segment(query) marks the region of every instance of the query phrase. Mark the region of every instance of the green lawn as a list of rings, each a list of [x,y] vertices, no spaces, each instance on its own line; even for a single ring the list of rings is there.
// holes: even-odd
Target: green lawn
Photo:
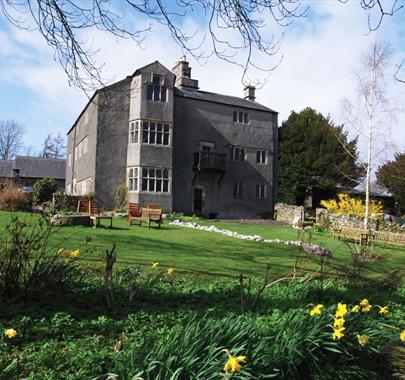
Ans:
[[[251,275],[261,275],[268,262],[272,267],[271,272],[272,278],[291,273],[297,258],[301,258],[298,248],[279,244],[243,241],[210,232],[198,231],[170,225],[166,223],[159,229],[134,226],[130,228],[125,220],[114,218],[114,229],[102,228],[95,229],[80,226],[58,228],[51,239],[51,247],[56,250],[61,247],[68,249],[81,248],[81,262],[93,263],[99,260],[99,254],[110,248],[113,242],[117,242],[117,265],[148,265],[156,259],[162,267],[174,267],[178,272],[199,274],[201,276],[238,276],[240,272]],[[213,222],[216,226],[247,234],[257,234],[269,239],[298,240],[297,231],[285,225],[250,225],[228,222]],[[405,258],[404,249],[397,247],[378,247],[374,250],[380,257],[368,266],[366,274],[372,278],[394,269],[404,269]],[[314,233],[311,239],[314,243],[329,247],[334,252],[326,271],[331,275],[337,272],[346,272],[351,262],[349,251],[342,241],[333,240],[328,233]],[[317,270],[319,266],[319,258],[313,257],[304,267],[309,270]],[[10,213],[0,211],[0,231],[2,231],[10,217]],[[21,212],[20,216],[27,222],[37,217]],[[87,246],[85,242],[86,237],[90,237],[91,241]]]

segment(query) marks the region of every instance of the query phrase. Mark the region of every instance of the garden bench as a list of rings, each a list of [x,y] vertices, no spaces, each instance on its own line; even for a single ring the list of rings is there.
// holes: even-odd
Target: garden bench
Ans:
[[[135,220],[140,222],[140,226],[141,225],[141,221],[140,218],[142,218],[142,211],[140,206],[136,203],[131,203],[131,201],[128,205],[128,216],[127,218],[130,226],[132,225],[132,221]]]
[[[141,215],[139,216],[132,216],[130,222],[131,225],[132,221],[133,220],[138,221],[140,226],[142,226],[142,222],[144,222],[148,223],[148,228],[150,228],[152,222],[156,223],[160,229],[160,225],[163,223],[162,216],[162,209],[160,208],[141,208]]]
[[[102,215],[100,211],[100,207],[99,202],[95,201],[87,200],[79,200],[78,205],[77,212],[80,213],[84,213],[88,215],[93,224],[94,229],[95,228],[100,225],[100,221],[103,219],[108,220],[110,220],[110,228],[112,228],[112,216],[110,215]]]

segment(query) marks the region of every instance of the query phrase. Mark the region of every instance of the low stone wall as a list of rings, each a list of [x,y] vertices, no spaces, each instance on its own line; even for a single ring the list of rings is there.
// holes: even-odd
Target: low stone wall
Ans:
[[[364,219],[359,217],[347,215],[338,214],[329,212],[323,208],[317,208],[316,211],[316,223],[324,227],[328,227],[324,224],[329,224],[329,227],[333,228],[336,227],[363,228],[364,226]],[[377,220],[369,220],[369,229],[375,230],[377,227]]]
[[[299,206],[291,205],[283,203],[277,203],[275,206],[275,220],[283,222],[292,223],[294,219],[294,218],[303,216],[304,212],[304,208],[303,206]]]
[[[53,215],[51,219],[51,223],[52,225],[63,226],[74,226],[79,225],[90,226],[90,217],[85,215]]]

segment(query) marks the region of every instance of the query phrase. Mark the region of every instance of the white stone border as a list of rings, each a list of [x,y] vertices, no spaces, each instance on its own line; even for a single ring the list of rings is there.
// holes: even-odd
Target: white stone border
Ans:
[[[266,243],[282,244],[287,245],[291,245],[303,248],[305,252],[313,254],[319,256],[331,256],[331,252],[329,249],[318,246],[313,244],[303,243],[302,241],[292,240],[270,239],[265,239],[258,235],[246,235],[236,232],[224,229],[219,229],[213,225],[209,226],[204,226],[194,222],[182,222],[179,220],[175,220],[169,224],[173,225],[188,228],[210,232],[218,233],[229,237],[236,238],[241,240],[258,241]]]

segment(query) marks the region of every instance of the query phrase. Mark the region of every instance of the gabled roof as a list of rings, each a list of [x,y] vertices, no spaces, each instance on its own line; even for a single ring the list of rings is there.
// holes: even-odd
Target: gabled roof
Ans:
[[[394,196],[393,195],[389,190],[382,186],[377,184],[376,182],[371,182],[370,185],[370,196],[375,197],[387,198],[391,198]],[[365,183],[360,183],[349,192],[349,193],[354,194],[365,194]]]
[[[20,177],[31,178],[46,178],[61,179],[65,179],[66,164],[66,160],[64,159],[47,158],[35,157],[17,156],[15,159],[13,169],[20,169],[19,175]]]
[[[12,160],[0,160],[0,178],[12,178],[13,176],[13,167],[14,161]]]
[[[246,108],[268,112],[277,113],[277,112],[259,103],[242,98],[226,95],[203,91],[189,88],[182,87],[175,89],[175,95],[193,99],[216,103],[230,105],[236,107]]]

